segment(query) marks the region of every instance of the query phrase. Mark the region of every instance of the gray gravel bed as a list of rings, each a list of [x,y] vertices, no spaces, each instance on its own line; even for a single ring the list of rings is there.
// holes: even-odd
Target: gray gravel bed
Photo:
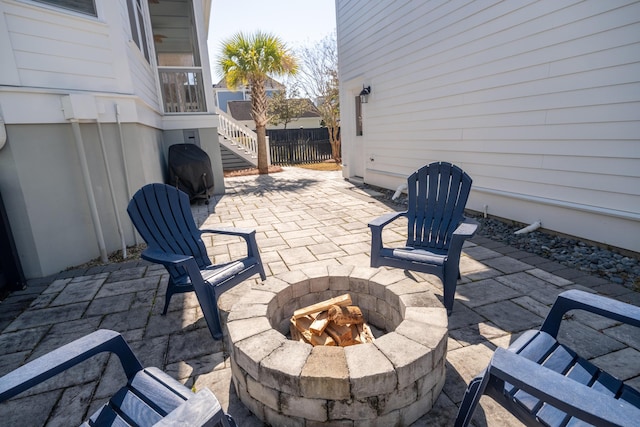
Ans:
[[[512,221],[489,217],[485,218],[480,214],[472,213],[468,215],[480,222],[481,226],[477,234],[490,239],[559,263],[566,266],[590,273],[634,290],[640,291],[640,254],[621,251],[615,248],[604,247],[573,237],[568,237],[557,235],[542,229],[524,234],[513,234],[526,225]],[[371,187],[383,195],[375,197],[396,210],[401,210],[407,203],[406,195],[402,194],[397,200],[391,200],[395,191]]]

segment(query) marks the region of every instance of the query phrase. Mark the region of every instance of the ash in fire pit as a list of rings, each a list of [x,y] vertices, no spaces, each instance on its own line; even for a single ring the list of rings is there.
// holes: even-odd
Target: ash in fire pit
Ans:
[[[304,342],[312,345],[339,346],[344,347],[357,344],[372,343],[375,339],[371,330],[365,322],[361,309],[357,306],[352,305],[352,299],[348,293],[340,296],[296,310],[291,318],[290,334],[293,340]]]

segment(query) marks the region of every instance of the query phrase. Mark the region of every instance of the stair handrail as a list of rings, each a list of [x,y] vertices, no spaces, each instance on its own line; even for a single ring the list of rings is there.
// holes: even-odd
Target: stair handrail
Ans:
[[[257,134],[216,106],[215,111],[219,116],[219,125],[218,132],[233,143],[244,148],[249,153],[251,153],[257,156],[258,151],[257,140]]]

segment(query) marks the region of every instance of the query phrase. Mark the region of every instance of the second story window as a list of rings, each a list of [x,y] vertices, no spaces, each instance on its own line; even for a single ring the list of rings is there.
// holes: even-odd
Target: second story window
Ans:
[[[127,3],[129,15],[129,19],[131,28],[132,38],[143,54],[146,60],[150,63],[150,57],[145,28],[144,23],[143,5],[141,0],[127,0]]]
[[[95,4],[95,0],[34,0],[34,1],[73,11],[96,17],[97,17],[97,13]]]

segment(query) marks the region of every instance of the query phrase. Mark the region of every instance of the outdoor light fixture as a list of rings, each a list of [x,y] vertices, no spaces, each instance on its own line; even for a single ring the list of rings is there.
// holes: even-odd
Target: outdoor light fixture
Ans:
[[[368,97],[371,92],[371,87],[369,86],[365,87],[363,84],[363,88],[359,95],[361,103],[367,103],[368,101]]]

